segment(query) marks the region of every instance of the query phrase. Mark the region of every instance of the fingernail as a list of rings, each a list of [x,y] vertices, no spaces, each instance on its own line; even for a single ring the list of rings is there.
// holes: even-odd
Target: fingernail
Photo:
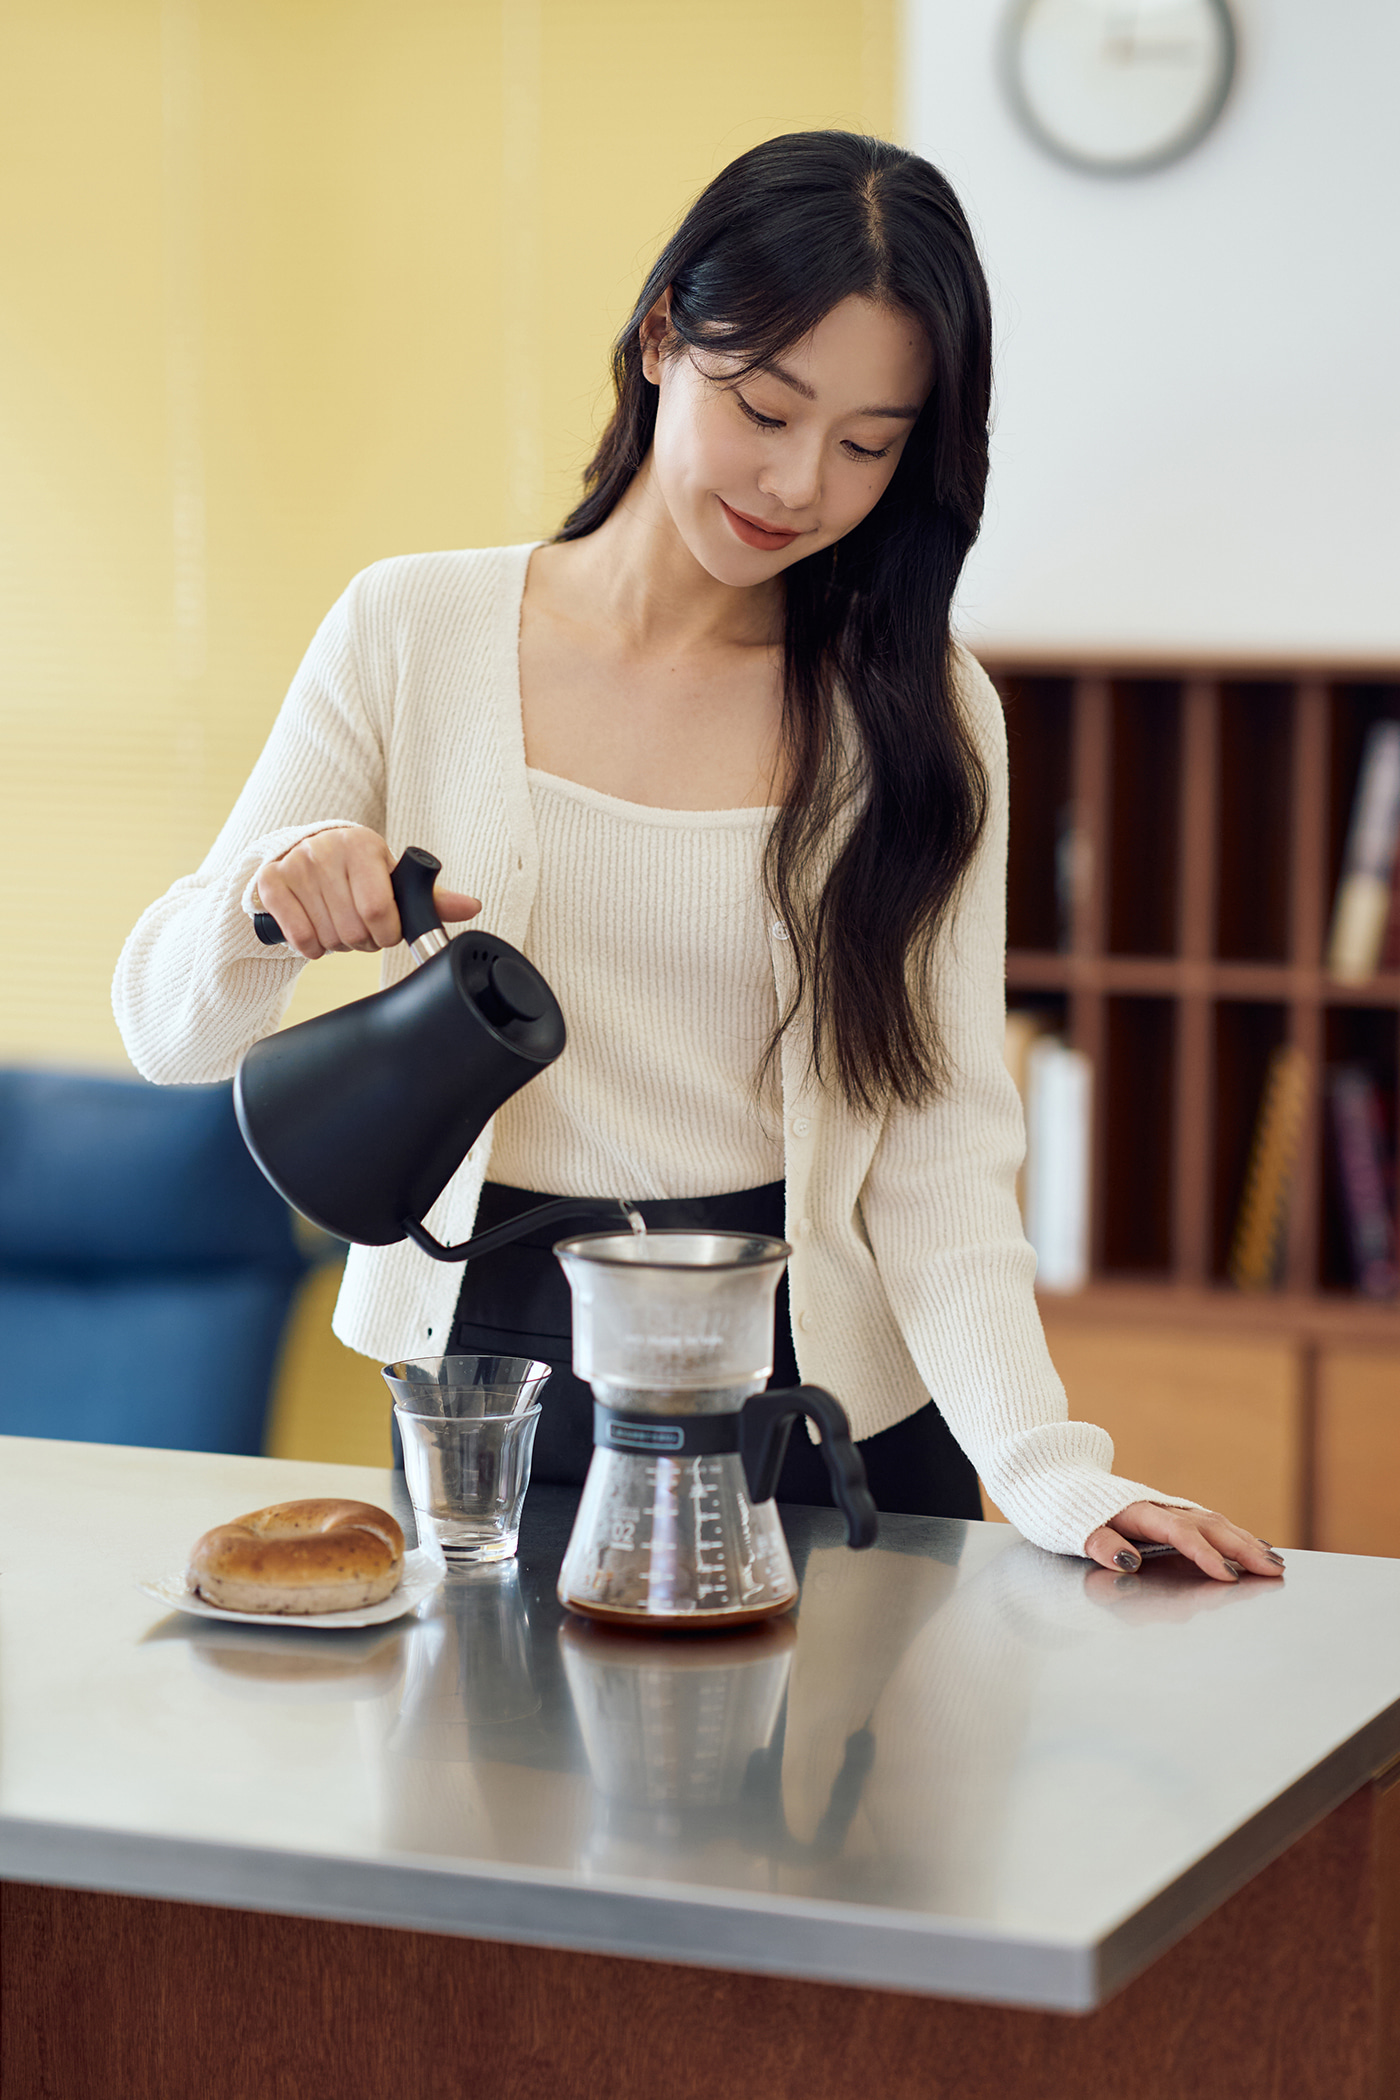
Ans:
[[[1281,1568],[1286,1565],[1283,1556],[1271,1547],[1268,1551],[1268,1556],[1271,1561]]]
[[[1271,1542],[1260,1537],[1257,1542],[1267,1549],[1272,1551]]]
[[[1232,1575],[1238,1578],[1243,1572],[1241,1565],[1232,1560],[1227,1557],[1221,1556],[1224,1560],[1224,1564],[1230,1571]]]
[[[1127,1571],[1135,1571],[1141,1566],[1141,1556],[1130,1549],[1125,1548],[1114,1555],[1114,1565]]]

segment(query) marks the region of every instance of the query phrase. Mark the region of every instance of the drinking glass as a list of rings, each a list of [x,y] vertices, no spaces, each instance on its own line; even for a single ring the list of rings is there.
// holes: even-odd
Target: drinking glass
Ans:
[[[464,1354],[397,1362],[383,1367],[402,1440],[406,1480],[422,1544],[435,1543],[450,1563],[501,1561],[514,1556],[540,1407],[539,1393],[551,1370],[547,1364],[530,1359]]]

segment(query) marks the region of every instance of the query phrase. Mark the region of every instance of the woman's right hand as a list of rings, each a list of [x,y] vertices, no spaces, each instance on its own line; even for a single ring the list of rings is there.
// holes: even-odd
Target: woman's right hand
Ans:
[[[278,922],[288,946],[303,959],[315,960],[331,952],[374,952],[392,947],[403,937],[390,879],[396,860],[383,837],[364,826],[351,825],[312,834],[279,858],[263,863],[254,882],[258,903]],[[435,886],[434,902],[445,923],[469,920],[481,910],[480,899],[447,890]]]

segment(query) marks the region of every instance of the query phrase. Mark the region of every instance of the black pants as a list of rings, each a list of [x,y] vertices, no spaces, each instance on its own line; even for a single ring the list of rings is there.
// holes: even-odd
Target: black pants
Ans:
[[[448,1351],[533,1357],[549,1363],[554,1372],[542,1391],[542,1412],[534,1449],[532,1478],[549,1483],[581,1485],[592,1455],[592,1392],[572,1371],[570,1288],[551,1248],[562,1235],[557,1225],[517,1241],[466,1265]],[[859,1444],[872,1494],[880,1510],[958,1518],[978,1518],[981,1512],[975,1471],[932,1401],[907,1419]],[[700,1198],[642,1202],[638,1205],[648,1226],[655,1230],[734,1231],[783,1238],[785,1184],[778,1182],[756,1189]],[[832,1506],[829,1479],[821,1454],[799,1423],[791,1436],[777,1491],[779,1501]],[[488,1181],[483,1190],[475,1227],[483,1232],[550,1198]],[[801,1383],[792,1346],[786,1273],[777,1292],[773,1388],[781,1389]]]

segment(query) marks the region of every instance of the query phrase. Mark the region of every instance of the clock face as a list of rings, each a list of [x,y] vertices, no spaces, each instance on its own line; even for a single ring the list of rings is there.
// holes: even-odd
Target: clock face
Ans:
[[[1054,155],[1083,169],[1108,174],[1139,172],[1160,166],[1184,154],[1206,134],[1223,106],[1235,68],[1235,33],[1226,0],[1018,0],[1008,21],[1005,76],[1014,107],[1033,136]]]

